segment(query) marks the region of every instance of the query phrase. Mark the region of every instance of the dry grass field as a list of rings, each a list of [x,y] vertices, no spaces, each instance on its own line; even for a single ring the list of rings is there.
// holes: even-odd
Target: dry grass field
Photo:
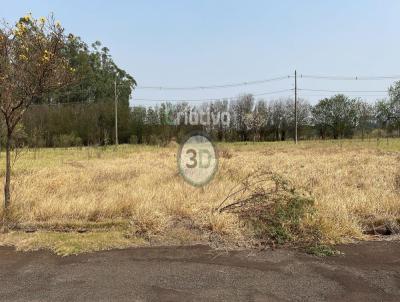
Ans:
[[[274,143],[245,143],[219,144],[219,170],[212,182],[202,188],[196,188],[184,182],[178,173],[176,159],[177,147],[121,146],[116,151],[113,147],[103,148],[48,149],[24,151],[14,165],[12,192],[12,202],[10,214],[14,229],[10,234],[0,236],[0,243],[16,246],[21,249],[49,248],[63,255],[82,251],[152,244],[187,244],[199,242],[208,242],[215,245],[244,246],[250,245],[260,239],[255,228],[241,218],[237,211],[214,211],[232,189],[246,183],[246,178],[261,172],[283,179],[303,195],[313,200],[312,209],[298,215],[291,212],[286,216],[297,221],[297,230],[289,241],[294,242],[302,240],[301,235],[308,236],[305,230],[310,229],[317,234],[319,242],[330,244],[366,238],[365,230],[384,227],[392,232],[398,232],[400,221],[400,140],[393,139],[388,141],[317,141],[301,142],[296,146],[292,142]],[[286,230],[291,229],[280,208],[274,212],[279,219],[279,227]],[[4,154],[1,155],[0,175],[4,175]],[[248,188],[241,196],[249,196],[253,193]],[[261,189],[264,182],[258,182],[256,191]],[[271,186],[271,179],[266,179],[265,186]]]

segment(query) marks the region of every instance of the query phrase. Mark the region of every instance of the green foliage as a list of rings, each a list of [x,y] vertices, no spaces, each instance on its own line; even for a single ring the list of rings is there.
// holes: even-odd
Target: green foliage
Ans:
[[[64,145],[69,142],[77,145],[76,141],[67,139],[72,132],[82,139],[81,144],[89,145],[98,144],[107,144],[111,143],[110,133],[114,133],[114,116],[115,82],[117,86],[119,124],[118,129],[121,142],[127,142],[131,134],[130,123],[130,111],[129,100],[136,83],[133,77],[117,66],[110,55],[108,48],[102,47],[100,42],[96,42],[90,47],[79,38],[70,34],[66,39],[63,52],[69,63],[76,79],[69,85],[60,89],[54,89],[36,99],[32,107],[28,110],[23,118],[23,123],[27,132],[29,144],[33,147],[43,146],[53,146]],[[64,105],[56,105],[60,102]]]
[[[334,139],[347,137],[351,136],[358,122],[357,115],[357,100],[348,98],[347,96],[339,94],[333,97],[321,100],[312,110],[313,118],[314,122],[320,133],[320,136],[324,138],[328,135],[332,135]]]
[[[172,140],[181,141],[191,130],[204,130],[214,139],[220,141],[267,141],[288,140],[294,138],[294,127],[295,123],[292,99],[265,100],[257,100],[249,94],[239,96],[234,102],[216,101],[194,106],[184,102],[175,104],[165,103],[150,107],[140,106],[130,107],[129,102],[132,92],[136,85],[134,78],[115,64],[109,50],[98,41],[89,46],[78,37],[70,35],[66,41],[65,53],[78,80],[71,85],[62,89],[53,90],[36,101],[37,105],[29,109],[23,119],[23,123],[26,134],[26,144],[33,147],[60,145],[60,137],[76,133],[84,145],[107,145],[115,142],[114,84],[116,80],[118,96],[118,131],[120,143],[127,143],[159,145],[165,145]],[[400,136],[400,82],[396,82],[389,90],[390,99],[378,101],[375,107],[359,99],[352,99],[342,94],[321,100],[313,107],[304,100],[298,101],[298,131],[300,139],[315,138],[351,138],[355,136],[365,137],[377,134],[390,135],[396,134]],[[229,126],[176,126],[170,122],[176,112],[185,112],[206,108],[211,108],[212,112],[230,112],[231,121]],[[71,105],[55,105],[58,103],[66,103]]]
[[[394,130],[398,131],[398,135],[400,135],[400,80],[390,87],[389,92],[389,100],[382,100],[377,103],[377,118],[380,126],[385,128],[390,132]]]
[[[150,145],[153,145],[158,146],[162,145],[162,142],[160,138],[155,135],[150,135],[148,139],[148,142],[146,142]]]
[[[276,173],[267,172],[251,175],[242,183],[241,189],[236,188],[234,193],[228,196],[224,201],[231,200],[229,204],[219,208],[220,213],[226,211],[231,213],[235,213],[254,233],[255,238],[262,244],[282,244],[296,242],[296,244],[308,244],[320,241],[319,231],[318,227],[307,219],[312,217],[315,212],[314,201],[308,194],[299,192],[289,181]]]
[[[90,47],[79,38],[69,34],[67,43],[66,52],[77,76],[79,80],[75,83],[61,90],[54,91],[40,101],[45,103],[74,102],[97,102],[106,100],[110,102],[114,100],[114,83],[116,80],[119,102],[124,105],[129,107],[129,99],[133,89],[136,85],[134,78],[116,65],[113,60],[107,47],[101,47],[101,43],[97,41]]]
[[[69,134],[63,134],[56,137],[54,142],[54,146],[59,147],[82,146],[82,139],[74,134],[75,133],[71,133]]]
[[[395,83],[389,89],[389,93],[390,99],[393,104],[398,106],[400,102],[400,81],[398,81]],[[395,112],[399,113],[398,111]],[[397,109],[399,109],[398,107]]]
[[[135,135],[131,135],[129,142],[131,144],[137,144],[138,142],[138,137]]]
[[[331,256],[337,255],[339,252],[332,247],[327,245],[319,244],[314,244],[316,245],[312,245],[306,248],[306,252],[310,254],[314,255],[318,257],[322,257]]]
[[[312,199],[294,195],[290,197],[275,200],[274,203],[265,208],[265,211],[261,211],[257,216],[248,217],[248,220],[253,228],[256,236],[259,239],[270,241],[279,244],[283,244],[287,242],[294,241],[299,235],[303,233],[302,220],[305,216],[305,215],[313,213],[313,207],[314,203]]]

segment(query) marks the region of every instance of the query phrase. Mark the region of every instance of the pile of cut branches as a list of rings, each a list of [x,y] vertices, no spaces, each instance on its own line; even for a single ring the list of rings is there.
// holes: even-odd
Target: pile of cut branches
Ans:
[[[260,170],[249,175],[233,188],[227,196],[216,209],[219,213],[226,212],[237,214],[245,224],[253,229],[255,237],[258,241],[258,244],[267,245],[283,244],[291,242],[301,244],[315,242],[319,236],[318,230],[311,224],[305,223],[307,217],[311,217],[314,213],[314,200],[306,193],[295,188],[291,182],[275,172]]]

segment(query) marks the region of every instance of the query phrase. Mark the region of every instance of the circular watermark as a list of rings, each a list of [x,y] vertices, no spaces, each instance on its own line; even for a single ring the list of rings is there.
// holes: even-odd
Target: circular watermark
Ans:
[[[218,158],[216,149],[211,141],[206,134],[200,132],[196,132],[187,137],[180,146],[177,158],[179,171],[181,175],[186,181],[194,186],[200,187],[205,185],[212,180],[218,168]]]

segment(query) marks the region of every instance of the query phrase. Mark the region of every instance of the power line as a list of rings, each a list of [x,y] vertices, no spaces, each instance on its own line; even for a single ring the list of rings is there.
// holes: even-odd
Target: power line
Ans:
[[[137,101],[160,102],[200,102],[222,100],[231,100],[239,98],[237,97],[230,96],[228,97],[211,98],[197,99],[174,98],[170,99],[142,99],[144,98],[133,99],[133,101]],[[77,102],[66,102],[48,103],[32,104],[29,106],[49,106],[70,105],[74,105],[78,104],[85,105],[89,105],[96,104],[96,102],[75,101]],[[294,89],[281,89],[283,90],[279,90],[264,92],[256,94],[251,94],[256,97],[261,96],[275,94],[292,91]]]
[[[251,94],[254,96],[260,96],[274,94],[285,92],[293,91],[294,89],[292,88],[290,89],[285,89],[273,91],[267,92],[256,94]]]
[[[288,75],[266,79],[261,80],[238,82],[240,83],[232,83],[217,85],[205,85],[180,87],[160,86],[137,86],[136,89],[162,90],[199,90],[212,89],[227,88],[244,86],[260,84],[288,79],[293,78],[293,75]],[[357,80],[361,81],[368,80],[381,80],[400,79],[400,75],[374,76],[349,76],[327,75],[313,75],[301,74],[299,78],[304,78],[324,80]]]
[[[192,99],[178,98],[164,99],[160,99],[134,98],[133,101],[148,102],[202,102],[224,100],[233,100],[238,99],[238,96],[230,96],[228,97],[216,97],[212,98]],[[298,91],[318,92],[337,93],[387,93],[387,91],[371,90],[331,90],[317,89],[297,88]],[[83,105],[89,105],[96,104],[96,102],[75,101],[77,102],[67,102],[49,103],[35,104],[31,104],[31,106],[51,106],[70,105],[74,105],[78,104]],[[254,94],[249,93],[255,97],[277,94],[285,92],[290,92],[294,90],[293,88],[289,89],[285,89],[265,92]],[[325,94],[302,94],[302,96],[325,96]],[[360,96],[384,96],[383,94],[377,95],[369,94],[371,95],[357,95]]]
[[[165,99],[149,99],[137,98],[139,99],[134,98],[133,101],[137,101],[158,102],[204,102],[208,101],[227,100],[231,100],[238,99],[237,95],[236,97],[229,96],[231,97],[210,98],[200,99],[186,99],[182,98],[178,99],[179,98]],[[280,93],[292,91],[294,89],[283,89],[281,90],[271,91],[255,94],[250,94],[255,97],[267,95],[278,94]]]
[[[387,93],[387,91],[377,90],[333,90],[315,89],[305,89],[307,88],[300,89],[300,88],[297,90],[304,91],[322,92],[339,93]]]
[[[364,97],[384,97],[387,95],[379,94],[372,94],[368,95],[356,94],[352,94],[347,96]],[[302,97],[308,97],[312,96],[319,97],[325,97],[328,95],[326,94],[301,94]]]
[[[292,76],[288,75],[287,76],[283,76],[272,78],[260,80],[242,82],[238,83],[231,83],[218,85],[198,86],[177,87],[157,86],[137,86],[136,89],[141,89],[162,90],[199,90],[212,89],[227,88],[244,86],[260,84],[271,82],[280,81],[291,78],[291,77]]]
[[[358,80],[362,81],[375,80],[383,80],[396,79],[400,79],[400,75],[382,76],[346,76],[326,75],[303,75],[303,74],[299,76],[302,78],[306,78],[322,80],[353,80],[358,81]]]
[[[220,85],[178,87],[156,86],[139,86],[135,89],[171,90],[193,90],[214,89],[245,86],[260,84],[269,82],[280,81],[295,77],[291,75],[277,77],[261,80],[243,82],[239,83],[232,83]],[[301,74],[300,77],[305,78],[325,80],[377,80],[400,79],[400,75],[382,76],[348,76],[326,75],[307,75]],[[143,98],[133,99],[133,101],[154,102],[200,102],[220,100],[228,100],[237,99],[237,97],[228,97],[211,98],[199,99],[186,99],[182,98],[160,99],[149,99]],[[297,88],[301,91],[335,93],[383,93],[387,94],[387,91],[379,90],[336,90]],[[45,104],[32,104],[32,106],[41,106],[45,105],[49,106],[68,105],[80,104],[85,105],[89,105],[94,103],[78,101],[80,102],[64,102]],[[275,94],[292,91],[294,89],[285,89],[281,90],[271,91],[252,95],[256,97],[259,96]],[[84,92],[91,91],[90,87]],[[65,94],[70,95],[70,91]],[[364,95],[367,96],[375,96],[373,95]]]

